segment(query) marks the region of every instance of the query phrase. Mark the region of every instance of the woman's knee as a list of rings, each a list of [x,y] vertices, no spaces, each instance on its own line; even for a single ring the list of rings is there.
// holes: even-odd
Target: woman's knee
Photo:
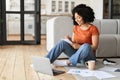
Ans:
[[[91,49],[91,45],[87,43],[83,43],[85,44],[82,44],[80,48],[83,48],[85,50],[90,50]]]
[[[59,45],[64,44],[64,42],[65,41],[61,40],[56,44]]]
[[[64,40],[60,40],[59,43],[64,43]]]

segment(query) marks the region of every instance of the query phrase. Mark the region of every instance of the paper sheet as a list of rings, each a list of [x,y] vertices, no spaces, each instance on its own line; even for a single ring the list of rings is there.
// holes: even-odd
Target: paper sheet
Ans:
[[[93,71],[91,71],[87,69],[83,70],[79,69],[71,69],[66,73],[74,74],[78,74],[84,77],[93,76]]]
[[[94,76],[99,79],[112,78],[117,76],[115,76],[109,73],[103,71],[99,71],[97,70],[91,71],[87,69],[83,70],[79,69],[71,69],[66,73],[74,74],[78,74],[84,77]]]
[[[119,68],[117,68],[106,66],[103,67],[98,70],[105,71],[112,71],[113,72]]]
[[[109,73],[102,71],[95,71],[93,75],[99,79],[112,78],[117,76],[115,76]]]
[[[75,74],[80,74],[81,72],[81,70],[79,69],[71,69],[66,73]]]
[[[72,44],[72,42],[68,39],[61,39],[63,40],[70,44]]]

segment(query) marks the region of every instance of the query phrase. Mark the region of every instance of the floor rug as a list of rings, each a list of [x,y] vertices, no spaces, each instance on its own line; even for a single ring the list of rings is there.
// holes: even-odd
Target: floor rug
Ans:
[[[104,80],[120,80],[119,74],[120,76],[120,72],[115,72],[114,68],[115,69],[120,69],[120,59],[118,58],[114,58],[116,59],[110,58],[112,59],[108,59],[116,62],[116,64],[114,65],[104,65],[102,59],[97,59],[95,70],[105,71],[106,72],[114,75],[117,77],[111,78],[101,79]],[[77,74],[73,74],[73,76],[74,76],[76,80],[99,80],[99,79],[93,76],[91,77],[82,77],[82,76]],[[81,70],[87,69],[87,67],[83,65],[78,64],[76,67],[64,67],[69,71],[71,69],[83,69]]]

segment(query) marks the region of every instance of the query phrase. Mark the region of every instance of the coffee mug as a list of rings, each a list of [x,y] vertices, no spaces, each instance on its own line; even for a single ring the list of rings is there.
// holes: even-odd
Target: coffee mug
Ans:
[[[90,60],[85,63],[85,64],[88,68],[90,70],[94,70],[95,66],[95,60]]]

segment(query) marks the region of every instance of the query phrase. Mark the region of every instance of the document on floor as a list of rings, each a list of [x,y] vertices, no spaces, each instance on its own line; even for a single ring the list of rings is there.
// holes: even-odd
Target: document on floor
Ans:
[[[109,71],[116,72],[120,72],[120,69],[118,68],[106,66],[103,67],[98,70],[105,71]]]
[[[74,74],[78,74],[84,77],[93,76],[93,71],[87,70],[89,69],[82,70],[84,69],[71,69],[66,73]]]
[[[95,70],[93,71],[86,69],[85,70],[79,69],[71,69],[66,73],[74,74],[78,74],[84,77],[87,77],[94,76],[99,79],[112,78],[117,76],[115,76],[109,73],[102,71]]]
[[[102,80],[100,79],[110,78],[117,77],[107,72],[101,71],[94,71],[94,74],[93,75],[99,79]]]
[[[81,70],[79,69],[71,69],[66,73],[75,74],[80,74],[81,72]]]

